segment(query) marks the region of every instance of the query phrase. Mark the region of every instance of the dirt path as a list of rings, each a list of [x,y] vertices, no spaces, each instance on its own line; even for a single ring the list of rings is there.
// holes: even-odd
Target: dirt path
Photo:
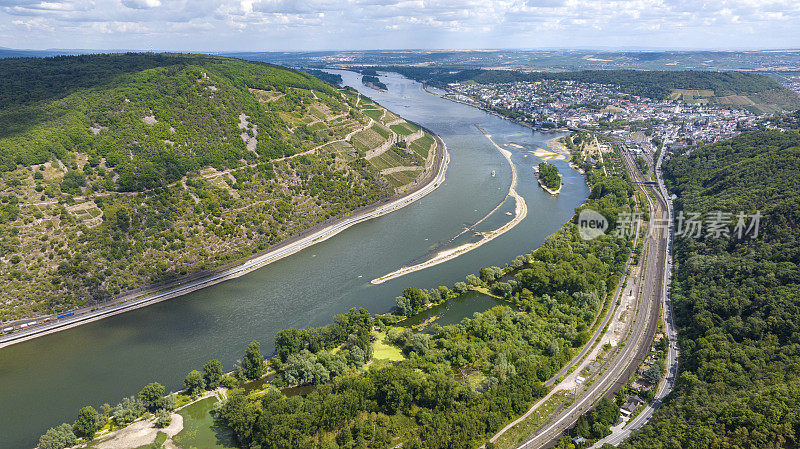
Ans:
[[[130,449],[148,445],[154,443],[159,432],[165,432],[170,439],[183,429],[183,417],[176,413],[172,413],[172,423],[168,427],[162,428],[155,427],[154,420],[144,420],[136,422],[106,437],[102,437],[98,438],[99,442],[94,444],[97,449]]]
[[[383,175],[389,174],[402,171],[419,171],[424,170],[424,167],[418,166],[397,166],[399,167],[394,167],[382,170],[379,172]]]

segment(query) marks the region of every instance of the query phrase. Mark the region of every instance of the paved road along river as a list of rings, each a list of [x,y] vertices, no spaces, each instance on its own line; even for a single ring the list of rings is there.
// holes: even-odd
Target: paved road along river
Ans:
[[[178,390],[186,373],[212,358],[219,358],[228,370],[250,340],[259,339],[266,354],[271,351],[273,335],[283,328],[329,324],[333,315],[358,305],[378,314],[390,309],[403,288],[411,285],[428,288],[455,283],[482,266],[504,264],[521,253],[532,250],[565,222],[589,193],[583,178],[563,161],[555,161],[564,176],[565,186],[556,198],[539,189],[531,167],[540,160],[527,150],[544,147],[549,135],[534,133],[523,127],[462,104],[451,102],[422,91],[422,85],[393,74],[380,77],[389,87],[388,92],[378,92],[362,85],[358,74],[343,72],[344,81],[398,114],[430,129],[444,139],[452,156],[445,183],[423,199],[396,212],[354,226],[332,238],[244,276],[187,295],[0,350],[0,449],[30,448],[48,427],[73,420],[79,406],[118,402],[125,395],[135,394],[146,382],[157,381]],[[523,222],[501,237],[459,258],[376,286],[368,281],[407,264],[418,263],[437,251],[475,239],[471,232],[450,243],[451,238],[495,208],[505,198],[510,180],[510,169],[503,157],[475,127],[476,123],[490,133],[497,144],[511,151],[519,173],[518,191],[528,203],[528,213]],[[511,218],[506,213],[514,210],[514,201],[509,201],[494,215],[476,227],[477,232],[496,229]]]

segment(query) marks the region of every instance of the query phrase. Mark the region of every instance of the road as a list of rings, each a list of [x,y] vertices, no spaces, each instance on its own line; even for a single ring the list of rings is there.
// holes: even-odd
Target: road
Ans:
[[[640,278],[637,284],[636,298],[638,302],[633,322],[630,326],[628,339],[607,364],[602,373],[572,404],[559,413],[544,427],[528,437],[518,448],[532,448],[547,447],[555,443],[565,435],[565,431],[572,427],[579,417],[592,409],[598,400],[604,397],[611,397],[627,383],[649,351],[657,326],[665,284],[665,270],[668,257],[668,232],[657,226],[652,226],[644,241],[645,252],[643,256],[645,268],[639,271]],[[667,208],[660,194],[655,194],[646,189],[651,221],[668,218]],[[623,154],[625,163],[634,180],[645,181],[638,175],[633,159],[629,155]]]
[[[445,180],[449,157],[446,145],[437,135],[436,139],[443,151],[438,170],[430,181],[411,193],[389,202],[352,215],[298,239],[286,241],[265,253],[250,259],[241,264],[208,276],[181,284],[164,291],[157,292],[99,309],[82,313],[77,313],[73,316],[5,335],[0,337],[0,348],[90,322],[179,296],[228,280],[238,277],[295,253],[314,244],[325,240],[354,225],[386,214],[406,206],[423,197],[440,186]]]
[[[659,386],[652,402],[645,407],[637,416],[618,431],[600,440],[591,447],[600,448],[603,444],[619,445],[635,431],[641,429],[650,419],[662,404],[664,399],[674,388],[678,371],[679,352],[677,342],[677,332],[674,320],[674,312],[669,288],[672,272],[672,265],[671,256],[674,233],[673,206],[665,187],[661,169],[664,155],[662,150],[655,168],[658,185],[658,192],[666,206],[668,219],[670,224],[667,237],[667,245],[668,255],[664,278],[662,296],[663,301],[664,321],[668,343],[666,365],[667,369],[666,378]]]

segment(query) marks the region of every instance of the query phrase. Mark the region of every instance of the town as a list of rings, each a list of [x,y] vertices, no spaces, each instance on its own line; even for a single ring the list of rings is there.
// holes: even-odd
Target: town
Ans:
[[[695,101],[672,99],[658,100],[619,92],[614,85],[554,80],[537,82],[525,82],[486,84],[451,83],[447,86],[450,93],[448,98],[480,107],[513,118],[518,122],[539,128],[563,128],[598,131],[610,134],[626,135],[640,131],[650,140],[674,147],[688,146],[700,143],[712,143],[730,138],[757,124],[759,116],[750,110],[708,104],[708,99],[698,96]]]

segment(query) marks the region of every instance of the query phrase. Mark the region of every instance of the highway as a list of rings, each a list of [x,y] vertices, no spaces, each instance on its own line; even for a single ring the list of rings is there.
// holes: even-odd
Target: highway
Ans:
[[[417,189],[399,198],[354,214],[298,239],[287,241],[264,253],[235,266],[205,277],[184,283],[160,292],[156,292],[123,302],[72,316],[40,325],[29,327],[23,330],[0,336],[0,348],[90,322],[179,296],[228,280],[238,277],[302,250],[314,244],[325,240],[354,225],[392,212],[408,205],[432,192],[444,182],[449,161],[449,153],[443,140],[436,136],[437,141],[442,149],[438,170],[431,180]]]
[[[652,226],[644,241],[645,251],[642,258],[644,269],[639,271],[635,296],[638,303],[633,321],[628,330],[628,339],[610,358],[602,368],[602,374],[594,380],[572,404],[560,412],[543,427],[528,437],[518,448],[537,448],[550,446],[566,435],[566,431],[571,428],[580,416],[591,410],[602,397],[612,398],[627,382],[632,376],[649,351],[657,326],[664,291],[666,287],[665,280],[666,265],[668,260],[668,233],[658,226]],[[651,223],[669,218],[665,201],[661,197],[661,192],[655,192],[643,185],[650,211]],[[636,169],[635,164],[631,157],[623,151],[623,160],[634,181],[643,182]]]

